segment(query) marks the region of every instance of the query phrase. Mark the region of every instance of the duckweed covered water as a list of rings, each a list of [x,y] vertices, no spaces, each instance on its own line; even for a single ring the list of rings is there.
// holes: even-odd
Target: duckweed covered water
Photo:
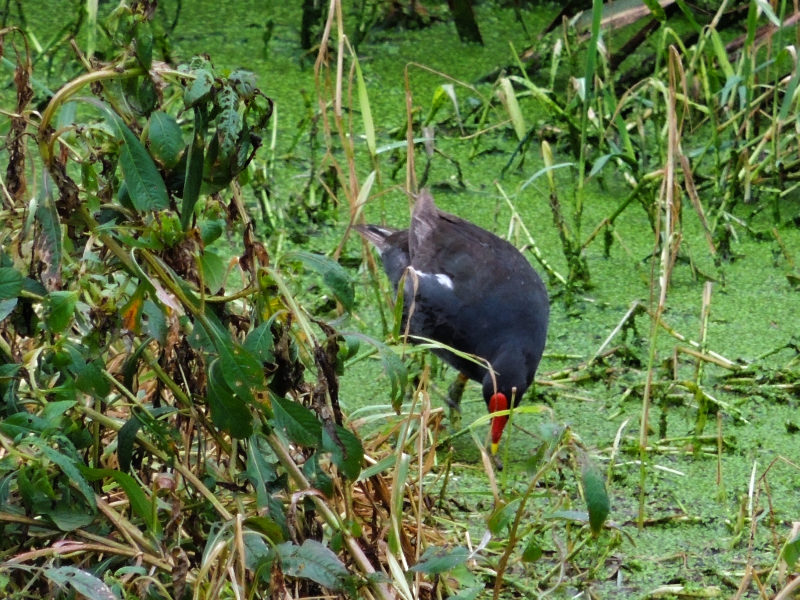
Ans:
[[[621,454],[610,487],[613,519],[636,543],[625,542],[615,552],[605,573],[595,573],[593,588],[602,597],[636,597],[661,585],[677,583],[720,586],[722,597],[731,595],[743,576],[749,534],[733,527],[747,498],[753,466],[759,474],[780,455],[800,464],[800,436],[786,422],[800,423],[797,395],[778,403],[767,392],[752,396],[725,394],[719,398],[737,407],[743,419],[723,418],[722,432],[731,446],[723,454],[720,466],[725,495],[717,482],[716,457],[682,452],[653,453],[647,484],[647,517],[658,522],[637,531],[639,468],[633,455]],[[276,100],[278,120],[278,155],[284,154],[306,109],[303,90],[314,106],[313,54],[305,56],[299,47],[300,2],[184,0],[177,30],[171,38],[176,56],[187,59],[194,53],[209,53],[217,66],[255,70],[262,90]],[[743,229],[732,247],[737,257],[717,270],[709,257],[694,213],[689,205],[683,209],[684,245],[701,271],[716,275],[708,337],[709,347],[730,359],[750,360],[800,335],[800,292],[791,290],[785,278],[785,264],[774,243],[754,241]],[[438,23],[424,30],[375,32],[359,50],[381,143],[391,143],[390,131],[405,125],[404,67],[414,61],[471,84],[498,65],[511,63],[510,41],[520,50],[528,41],[512,10],[485,1],[477,9],[486,47],[462,46],[451,23]],[[609,258],[603,257],[600,239],[587,249],[594,287],[568,310],[561,298],[553,297],[547,354],[591,357],[635,300],[648,301],[653,236],[644,210],[631,205],[615,226],[626,247],[615,241]],[[459,141],[457,131],[438,132],[437,147],[461,165],[466,189],[457,189],[454,163],[437,155],[428,178],[440,207],[504,235],[511,215],[494,187],[515,145],[511,131],[499,130],[480,143],[484,153],[469,162],[470,141]],[[623,447],[635,447],[642,402],[639,393],[622,399],[622,385],[593,384],[546,396],[557,422],[567,423],[590,449],[609,449],[621,425],[627,421]],[[753,554],[764,561],[775,561],[773,536],[786,536],[791,521],[800,519],[800,471],[779,461],[768,478],[774,519],[763,513]],[[473,513],[459,516],[472,520],[474,539],[479,539],[492,502],[474,445],[465,437],[455,442],[455,458],[465,467],[458,469],[449,490]],[[519,195],[515,205],[548,261],[563,273],[565,267],[542,179]],[[692,340],[699,336],[702,281],[694,279],[688,264],[676,264],[664,320]],[[364,361],[343,376],[341,397],[349,410],[388,401],[387,385],[376,362]],[[583,229],[589,231],[614,209],[627,190],[608,165],[603,189],[596,181],[590,184]],[[310,168],[302,147],[292,160],[280,161],[273,194],[283,198],[303,187]],[[387,193],[383,206],[370,205],[365,212],[367,219],[401,227],[408,225],[408,201],[402,193]],[[32,28],[46,38],[56,25],[50,16],[75,5],[71,2],[34,0],[24,3]],[[667,437],[687,436],[694,431],[696,406],[667,408]],[[427,107],[437,86],[448,81],[428,72],[411,68],[411,84],[416,104]],[[362,286],[354,325],[379,336],[379,324],[371,295]],[[519,466],[532,448],[530,437],[515,431],[511,437],[511,483],[526,480]],[[543,166],[537,148],[527,153],[523,169],[508,173],[500,182],[509,193]],[[558,5],[545,3],[525,12],[527,28],[536,33],[558,11]],[[317,251],[328,251],[343,234],[343,222],[312,237],[304,246]],[[486,413],[478,386],[471,385],[464,397],[464,423]],[[556,171],[561,201],[570,204],[575,179],[568,168]],[[800,233],[793,227],[780,230],[790,252],[800,261]],[[554,371],[579,360],[544,357],[539,373]],[[268,57],[264,59],[263,26],[270,16],[276,22]],[[668,358],[677,341],[660,331],[660,359]],[[517,423],[531,430],[550,417],[520,416]],[[385,188],[403,181],[390,181],[393,166],[387,156],[381,167]],[[456,86],[462,112],[469,109],[471,92]],[[657,433],[663,409],[656,404],[651,412],[651,425]],[[454,374],[451,370],[434,382],[441,395]],[[792,355],[787,350],[770,358],[770,365],[784,364]],[[637,319],[638,335],[647,338],[650,319]],[[724,371],[710,365],[706,370],[707,381],[720,376]],[[360,241],[350,241],[345,253],[359,256]],[[764,215],[751,224],[763,230],[772,226]],[[539,116],[530,105],[526,115],[533,123]],[[786,205],[787,215],[800,210],[796,203]],[[444,7],[429,1],[435,12],[446,14]],[[567,598],[579,590],[563,589],[558,593]],[[172,15],[175,3],[164,1],[163,6]],[[709,423],[705,433],[715,433],[716,423]],[[366,156],[364,141],[357,151]],[[525,570],[513,573],[524,580]]]

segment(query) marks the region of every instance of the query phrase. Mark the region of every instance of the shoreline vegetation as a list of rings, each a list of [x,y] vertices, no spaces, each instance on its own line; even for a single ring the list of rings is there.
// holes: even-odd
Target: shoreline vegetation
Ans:
[[[9,0],[2,7],[3,93],[0,97],[3,170],[0,180],[0,596],[11,598],[286,598],[465,599],[534,597],[635,598],[792,598],[800,584],[800,184],[796,7],[786,0],[566,2],[377,0],[278,2]],[[509,416],[497,470],[485,447],[489,421],[478,384],[467,384],[460,423],[451,421],[444,400],[457,374],[432,355],[433,342],[411,344],[400,327],[403,299],[395,297],[376,256],[352,231],[361,222],[408,227],[412,193],[430,187],[439,206],[503,237],[520,249],[542,275],[551,298],[550,333],[535,384]]]

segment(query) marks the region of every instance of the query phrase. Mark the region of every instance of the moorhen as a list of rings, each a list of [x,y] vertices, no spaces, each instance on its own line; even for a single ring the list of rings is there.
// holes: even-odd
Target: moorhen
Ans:
[[[523,255],[509,242],[467,221],[438,209],[430,192],[424,189],[416,198],[409,230],[398,230],[372,225],[359,225],[354,228],[378,249],[387,275],[397,292],[398,285],[405,272],[403,331],[410,311],[411,319],[407,329],[411,335],[431,339],[464,353],[472,354],[488,361],[495,373],[494,379],[487,368],[444,349],[434,349],[434,353],[459,371],[460,375],[449,394],[456,408],[468,378],[482,383],[483,395],[489,412],[508,410],[511,398],[517,405],[533,380],[544,349],[549,317],[548,295],[542,280]],[[491,452],[495,456],[508,416],[493,418],[491,426]]]

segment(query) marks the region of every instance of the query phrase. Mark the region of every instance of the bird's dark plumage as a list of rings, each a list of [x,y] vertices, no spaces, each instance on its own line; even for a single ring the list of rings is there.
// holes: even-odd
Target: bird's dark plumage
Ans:
[[[499,394],[509,400],[514,396],[518,403],[532,382],[544,349],[549,315],[548,295],[543,282],[527,260],[512,244],[465,220],[439,210],[429,192],[425,189],[417,196],[409,230],[396,230],[370,225],[357,226],[356,230],[379,250],[386,274],[396,290],[405,271],[405,319],[413,302],[409,331],[413,335],[432,339],[460,351],[486,359],[496,373],[494,381],[486,368],[443,349],[433,351],[464,375],[482,384],[484,397],[491,411],[508,408],[492,400]],[[493,451],[500,439],[493,423]]]

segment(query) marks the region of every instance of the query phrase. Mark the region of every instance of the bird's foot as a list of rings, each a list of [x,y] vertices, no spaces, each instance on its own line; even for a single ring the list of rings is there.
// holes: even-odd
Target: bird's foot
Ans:
[[[504,468],[504,464],[502,460],[499,455],[500,454],[490,454],[491,457],[495,467],[498,471],[502,471]]]

